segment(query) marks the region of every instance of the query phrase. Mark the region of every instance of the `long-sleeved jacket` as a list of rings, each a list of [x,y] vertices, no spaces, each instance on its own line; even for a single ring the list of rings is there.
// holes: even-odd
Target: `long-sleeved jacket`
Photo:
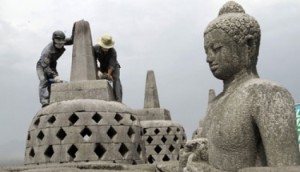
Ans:
[[[114,70],[116,67],[120,67],[120,66],[117,60],[117,53],[115,49],[111,47],[107,53],[104,53],[99,45],[96,45],[92,48],[94,48],[94,54],[97,60],[99,61],[100,65],[99,70],[102,72],[107,73],[109,68]]]
[[[38,62],[37,61],[37,66],[42,67],[45,74],[48,78],[52,78],[59,75],[56,69],[57,63],[57,61],[64,52],[65,50],[65,48],[63,48],[59,49],[54,46],[53,42],[51,42],[44,48],[41,54],[41,56]],[[66,39],[67,43],[66,41],[65,45],[71,45],[73,44],[73,40],[71,39]]]

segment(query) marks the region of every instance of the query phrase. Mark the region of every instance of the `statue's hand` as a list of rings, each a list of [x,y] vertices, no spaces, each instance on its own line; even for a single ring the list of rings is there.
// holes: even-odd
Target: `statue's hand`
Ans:
[[[185,150],[192,153],[190,158],[191,158],[192,161],[208,161],[208,142],[207,138],[197,138],[199,139],[195,139],[187,141],[184,148]]]

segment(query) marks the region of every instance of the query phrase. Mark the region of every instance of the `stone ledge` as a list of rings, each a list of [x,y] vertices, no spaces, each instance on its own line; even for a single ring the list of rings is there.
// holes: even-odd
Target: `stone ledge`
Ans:
[[[299,172],[300,170],[300,166],[288,166],[284,167],[256,167],[246,168],[238,170],[238,172]]]
[[[148,172],[155,172],[155,165],[146,164],[138,165],[130,165],[114,163],[104,162],[87,162],[85,163],[67,163],[59,164],[35,165],[18,166],[4,167],[0,168],[0,172],[53,172],[75,172],[79,171],[88,172],[113,172],[117,171],[128,172],[141,172],[139,171]]]
[[[169,110],[161,108],[147,108],[143,109],[139,109],[135,110],[136,117],[137,116],[140,120],[140,121],[157,120],[171,120],[171,118]]]
[[[112,87],[107,80],[90,80],[86,81],[79,81],[68,83],[62,83],[52,84],[51,87],[50,104],[52,103],[64,101],[68,100],[81,99],[93,99],[109,101],[114,101],[115,99],[113,95]]]

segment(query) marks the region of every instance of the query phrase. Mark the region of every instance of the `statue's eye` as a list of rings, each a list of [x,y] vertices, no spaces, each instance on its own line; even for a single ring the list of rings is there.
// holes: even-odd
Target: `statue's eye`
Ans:
[[[216,52],[220,50],[222,49],[220,48],[224,47],[220,44],[214,44],[212,48],[214,52]]]
[[[206,47],[204,48],[206,55],[208,52],[208,48]]]

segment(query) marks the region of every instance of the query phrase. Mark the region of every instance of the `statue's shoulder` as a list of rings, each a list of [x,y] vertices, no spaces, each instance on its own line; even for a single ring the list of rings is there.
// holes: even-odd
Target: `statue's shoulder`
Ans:
[[[254,79],[249,79],[249,80],[245,82],[245,86],[249,86],[254,87],[258,86],[265,87],[282,87],[279,83],[274,81],[262,79],[260,78],[252,78]]]
[[[288,90],[280,84],[274,81],[261,79],[259,78],[253,78],[255,79],[251,79],[244,83],[243,88],[245,90],[252,95],[258,95],[256,94],[262,95],[277,94],[279,93],[286,96],[291,97],[291,96]]]

